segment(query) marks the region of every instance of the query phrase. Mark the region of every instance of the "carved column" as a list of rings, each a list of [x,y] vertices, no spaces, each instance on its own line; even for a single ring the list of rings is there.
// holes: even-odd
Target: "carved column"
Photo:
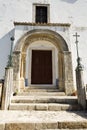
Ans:
[[[21,66],[20,77],[23,77],[23,59],[21,57]]]
[[[59,52],[58,55],[58,67],[59,81],[59,89],[62,91],[64,91],[64,57],[62,52]]]
[[[14,92],[20,91],[20,73],[21,59],[21,53],[18,51],[14,52],[13,53],[13,74],[14,72],[13,79],[13,83],[14,85],[13,84],[14,88]]]
[[[64,67],[65,65],[64,69],[65,73],[64,71],[65,75],[65,77],[64,75],[65,79],[64,81],[65,87],[65,91],[66,95],[70,95],[74,92],[73,79],[72,65],[72,63],[71,52],[64,52]]]

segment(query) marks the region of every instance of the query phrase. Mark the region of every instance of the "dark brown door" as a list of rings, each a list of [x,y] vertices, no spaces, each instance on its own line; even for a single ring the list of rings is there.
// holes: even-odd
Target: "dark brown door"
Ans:
[[[32,64],[31,79],[31,84],[52,84],[52,51],[48,51],[38,50],[33,50],[32,53]]]

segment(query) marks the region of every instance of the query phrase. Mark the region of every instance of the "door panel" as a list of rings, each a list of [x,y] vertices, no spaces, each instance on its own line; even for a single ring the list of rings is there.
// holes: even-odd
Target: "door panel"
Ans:
[[[46,51],[40,50],[42,51],[38,50],[33,50],[32,53],[32,63],[31,78],[31,84],[52,84],[52,51]]]

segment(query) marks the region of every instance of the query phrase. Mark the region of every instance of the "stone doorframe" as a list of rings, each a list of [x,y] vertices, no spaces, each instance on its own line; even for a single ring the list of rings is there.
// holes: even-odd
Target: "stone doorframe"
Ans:
[[[55,32],[50,30],[46,30],[36,29],[37,30],[33,30],[28,32],[21,38],[19,40],[16,44],[15,49],[14,47],[13,58],[14,75],[13,79],[14,77],[14,90],[15,92],[17,88],[17,91],[19,91],[21,90],[21,86],[23,86],[25,82],[24,80],[25,74],[25,65],[26,53],[28,46],[34,42],[35,41],[42,40],[51,42],[58,50],[58,73],[59,77],[58,81],[59,79],[58,87],[60,90],[65,92],[67,96],[72,94],[74,90],[73,81],[72,64],[71,51],[70,53],[67,45],[67,44],[63,38],[59,34]]]
[[[28,79],[28,83],[29,87],[32,86],[30,87],[35,86],[41,86],[44,87],[42,86],[46,87],[50,86],[51,88],[51,85],[53,89],[54,88],[57,86],[58,87],[57,83],[58,77],[58,51],[55,46],[51,43],[47,41],[44,41],[44,39],[42,40],[36,41],[29,45],[28,49],[27,47],[26,59],[27,63],[26,64],[26,79]],[[42,50],[49,51],[49,49],[52,53],[52,84],[48,85],[50,84],[37,84],[39,85],[35,84],[31,84],[31,73],[32,65],[31,67],[32,63],[32,50],[37,50],[44,51]]]

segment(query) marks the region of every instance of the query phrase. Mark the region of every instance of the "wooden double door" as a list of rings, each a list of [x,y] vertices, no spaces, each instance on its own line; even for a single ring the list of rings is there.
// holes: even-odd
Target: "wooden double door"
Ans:
[[[52,51],[50,50],[32,50],[32,60],[31,75],[31,84],[52,84]]]

